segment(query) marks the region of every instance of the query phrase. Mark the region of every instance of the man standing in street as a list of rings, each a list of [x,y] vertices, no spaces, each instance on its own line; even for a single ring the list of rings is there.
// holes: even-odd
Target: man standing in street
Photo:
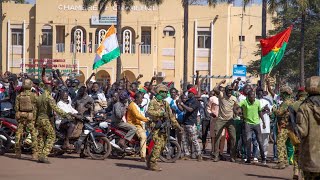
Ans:
[[[33,150],[32,158],[36,161],[38,157],[37,146],[37,132],[35,128],[35,122],[37,110],[37,96],[35,93],[31,92],[32,85],[32,81],[29,79],[25,79],[22,86],[23,90],[16,98],[15,110],[16,112],[16,118],[18,122],[18,129],[16,133],[15,142],[15,150],[16,156],[17,158],[21,158],[21,147],[22,139],[23,132],[26,127],[30,130],[32,141],[32,152]]]
[[[39,162],[44,163],[50,163],[48,159],[48,156],[52,148],[55,141],[55,131],[50,121],[50,116],[52,116],[52,111],[56,112],[57,114],[63,118],[69,119],[73,118],[71,116],[66,113],[57,106],[55,101],[52,97],[50,91],[49,92],[50,85],[45,89],[43,94],[38,98],[37,106],[38,112],[37,121],[37,125],[39,132],[38,138]]]
[[[222,80],[214,89],[214,92],[218,95],[219,101],[219,110],[218,119],[216,122],[214,132],[215,132],[215,136],[214,157],[214,162],[218,162],[220,160],[219,157],[219,145],[223,129],[227,128],[229,135],[231,139],[231,157],[230,161],[235,162],[236,155],[236,151],[235,146],[236,135],[233,117],[234,116],[234,112],[237,112],[237,99],[234,95],[233,97],[232,94],[233,88],[229,85],[225,87],[225,91],[223,92],[220,91],[220,87],[221,85],[226,83],[226,80]]]
[[[266,164],[266,158],[264,152],[264,148],[262,142],[261,130],[260,125],[260,118],[261,118],[264,130],[266,127],[263,115],[262,114],[262,109],[260,105],[260,101],[255,99],[255,95],[254,91],[249,91],[247,99],[244,100],[240,102],[240,107],[241,107],[243,111],[245,132],[246,136],[246,143],[247,155],[246,160],[247,158],[246,164],[250,164],[251,162],[251,152],[252,134],[252,130],[255,134],[259,145],[260,153],[262,161],[262,164]]]
[[[288,164],[287,157],[286,142],[288,139],[288,127],[287,129],[289,122],[289,114],[288,107],[293,105],[293,101],[291,97],[292,91],[290,87],[286,86],[285,86],[280,89],[280,95],[283,102],[275,113],[277,117],[278,121],[278,127],[277,144],[277,148],[278,156],[279,160],[277,165],[272,167],[272,168],[277,169],[285,169]]]
[[[259,89],[261,88],[257,89],[257,96],[260,102],[260,105],[262,109],[263,119],[264,117],[264,123],[266,128],[263,128],[263,124],[262,120],[260,124],[261,130],[262,141],[261,143],[263,144],[265,157],[267,157],[268,154],[269,138],[271,126],[271,122],[270,117],[269,115],[272,108],[272,105],[270,101],[264,97],[263,96],[263,89]]]
[[[200,103],[195,97],[198,93],[196,89],[192,87],[188,91],[188,98],[189,98],[185,104],[180,101],[178,102],[183,108],[186,112],[183,122],[184,126],[184,130],[185,132],[182,137],[182,140],[183,148],[185,152],[185,158],[186,160],[190,159],[190,154],[188,144],[188,139],[189,137],[194,146],[197,154],[197,159],[200,163],[201,160],[202,162],[201,149],[198,141],[196,128],[197,118],[198,112],[200,107]]]
[[[306,90],[309,94],[309,96],[300,107],[298,111],[297,118],[297,124],[299,132],[301,137],[300,154],[300,158],[299,163],[303,172],[305,180],[316,180],[320,179],[320,118],[320,76],[314,76],[307,79],[306,82]]]
[[[150,156],[147,159],[147,168],[153,171],[159,171],[163,170],[157,165],[157,160],[159,159],[162,149],[164,148],[167,141],[168,135],[165,129],[166,125],[162,125],[163,123],[167,123],[169,120],[173,126],[183,131],[183,128],[181,127],[172,113],[172,112],[169,105],[165,100],[167,96],[168,89],[165,85],[161,84],[160,84],[156,86],[155,90],[157,94],[156,95],[151,101],[147,112],[149,114],[150,118],[153,123],[157,124],[154,131],[152,132],[153,134],[152,138],[154,142],[155,143],[152,151]]]

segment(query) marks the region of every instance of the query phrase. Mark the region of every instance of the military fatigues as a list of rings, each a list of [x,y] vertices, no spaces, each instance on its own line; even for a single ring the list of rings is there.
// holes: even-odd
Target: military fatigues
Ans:
[[[39,132],[38,139],[38,146],[39,154],[40,158],[44,158],[46,159],[52,148],[55,140],[55,130],[52,124],[49,119],[49,117],[52,113],[52,109],[54,111],[63,118],[67,118],[70,119],[71,117],[57,106],[55,101],[48,90],[44,90],[46,91],[38,98],[38,115],[36,124],[38,128]]]
[[[28,128],[31,134],[31,138],[32,142],[31,147],[32,147],[33,157],[36,158],[37,156],[37,131],[35,127],[35,123],[37,112],[37,96],[30,90],[26,90],[20,93],[16,98],[15,110],[16,112],[16,118],[18,122],[18,129],[16,133],[15,140],[15,152],[18,158],[19,157],[21,156],[21,148],[22,138],[25,128]],[[33,108],[32,112],[21,112],[20,109],[20,99],[22,94],[24,94],[28,96],[30,96],[32,104],[29,106],[33,106]]]
[[[276,112],[276,117],[277,115],[278,121],[279,132],[277,139],[277,149],[279,161],[279,165],[283,165],[288,163],[287,161],[287,157],[286,142],[288,139],[288,131],[287,127],[289,122],[289,116],[288,107],[292,105],[293,104],[293,100],[291,99],[287,99],[281,104],[279,108]]]
[[[166,101],[158,100],[155,98],[150,102],[149,107],[147,112],[151,117],[151,121],[155,123],[161,119],[164,123],[165,117],[169,118],[174,127],[176,127],[180,128],[179,124],[173,115],[169,105]],[[154,142],[154,146],[151,154],[148,158],[147,160],[147,164],[148,168],[151,168],[156,167],[157,159],[159,159],[161,153],[167,141],[167,134],[159,131],[159,129],[153,131],[153,135],[152,137]]]
[[[300,167],[303,171],[304,179],[307,180],[319,180],[320,178],[320,136],[319,132],[320,116],[320,95],[317,95],[308,97],[306,101],[301,105],[298,111],[297,118],[297,124],[300,135],[301,136],[300,153],[299,163]]]
[[[299,163],[298,161],[300,152],[299,154],[299,145],[301,144],[294,144],[294,155],[293,162],[294,170],[293,168],[294,172],[294,175],[299,175]],[[292,106],[295,112],[297,113],[300,106],[303,102],[306,99],[304,98],[302,99],[297,100],[299,101],[294,102]]]

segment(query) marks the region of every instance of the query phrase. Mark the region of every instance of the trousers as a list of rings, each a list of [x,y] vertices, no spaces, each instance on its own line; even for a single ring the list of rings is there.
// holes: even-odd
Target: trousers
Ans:
[[[155,130],[153,135],[152,138],[154,142],[154,146],[152,150],[150,157],[149,155],[149,160],[150,164],[156,164],[158,159],[160,158],[160,155],[162,151],[165,146],[167,139],[167,135],[164,133],[160,133],[159,130]]]
[[[279,161],[277,162],[287,164],[287,155],[286,142],[288,139],[288,130],[284,128],[283,127],[280,131],[280,132],[277,137],[277,147],[278,157]]]
[[[134,136],[135,135],[137,130],[136,126],[133,125],[128,123],[122,122],[118,123],[116,123],[115,126],[117,127],[128,131],[125,136],[124,138],[129,141],[131,141],[131,140]]]
[[[201,153],[200,144],[199,146],[198,138],[197,134],[196,127],[195,125],[185,125],[184,128],[185,131],[182,136],[182,143],[184,147],[185,156],[190,156],[188,140],[189,137],[190,139],[195,149],[197,155],[200,155]]]
[[[138,126],[137,125],[137,129],[136,133],[140,141],[140,149],[141,147],[140,153],[140,157],[141,157],[145,158],[146,156],[146,151],[147,145],[145,144],[147,144],[146,140],[147,140],[146,132],[142,127]]]
[[[227,129],[230,137],[231,153],[231,157],[234,158],[236,157],[236,146],[235,148],[236,133],[234,124],[234,120],[226,120],[218,119],[215,124],[215,128],[214,130],[215,134],[215,138],[214,143],[215,141],[214,150],[214,156],[217,157],[219,156],[219,147],[221,136],[222,133],[225,128]]]
[[[317,173],[304,171],[303,170],[304,180],[319,180],[320,178],[320,173],[319,172]]]
[[[261,129],[260,124],[254,125],[246,123],[245,124],[246,142],[247,154],[247,158],[250,162],[251,156],[251,150],[252,136],[252,132],[254,132],[255,133],[258,144],[259,145],[260,153],[262,160],[265,160],[266,158],[264,152],[264,150],[262,142]]]
[[[39,156],[42,157],[46,158],[49,154],[52,149],[53,146],[55,141],[55,131],[49,119],[38,119],[37,126],[39,131],[38,140],[38,144]]]
[[[32,144],[31,145],[33,154],[37,153],[37,131],[35,127],[35,123],[34,121],[22,118],[22,119],[17,120],[18,122],[18,129],[15,136],[15,153],[17,154],[21,154],[21,150],[22,138],[26,128],[30,131]]]

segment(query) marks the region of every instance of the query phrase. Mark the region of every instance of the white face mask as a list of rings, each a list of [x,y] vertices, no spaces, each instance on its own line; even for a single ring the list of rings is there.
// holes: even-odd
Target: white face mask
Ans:
[[[18,81],[18,86],[22,86],[23,83],[20,81]]]

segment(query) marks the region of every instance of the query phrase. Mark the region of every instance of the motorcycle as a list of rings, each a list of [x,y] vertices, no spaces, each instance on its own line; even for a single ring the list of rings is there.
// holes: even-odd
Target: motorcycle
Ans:
[[[4,155],[6,152],[10,151],[14,151],[15,143],[15,137],[18,126],[18,122],[14,119],[8,118],[0,118],[0,155]],[[26,132],[25,131],[22,137],[22,143],[21,148],[22,152],[31,152],[31,137],[30,133]]]
[[[135,135],[132,139],[131,141],[126,141],[126,145],[131,149],[127,150],[125,150],[121,148],[118,144],[119,140],[124,138],[126,134],[126,130],[121,129],[113,126],[110,122],[101,122],[100,121],[99,126],[107,135],[109,139],[112,146],[112,149],[111,156],[117,158],[123,158],[126,156],[136,155],[140,153],[141,150],[139,138]],[[172,163],[176,161],[180,157],[181,153],[181,148],[179,144],[176,139],[170,136],[170,137],[167,142],[165,147],[160,156],[160,160],[164,162]],[[152,133],[150,133],[147,137],[147,139],[145,143],[147,144],[147,155],[150,155],[154,146],[154,142],[152,139]]]
[[[110,154],[111,152],[111,146],[110,142],[105,134],[101,133],[101,129],[100,131],[99,128],[93,128],[98,125],[97,124],[96,122],[91,122],[87,119],[86,118],[82,118],[81,120],[83,125],[82,131],[79,137],[74,138],[70,138],[70,144],[74,144],[75,150],[65,149],[62,148],[62,147],[64,143],[65,135],[58,130],[56,128],[56,141],[53,147],[52,154],[54,156],[62,155],[65,153],[75,153],[73,152],[80,154],[80,157],[83,158],[86,156],[90,156],[92,159],[99,160],[103,160],[107,158]]]

